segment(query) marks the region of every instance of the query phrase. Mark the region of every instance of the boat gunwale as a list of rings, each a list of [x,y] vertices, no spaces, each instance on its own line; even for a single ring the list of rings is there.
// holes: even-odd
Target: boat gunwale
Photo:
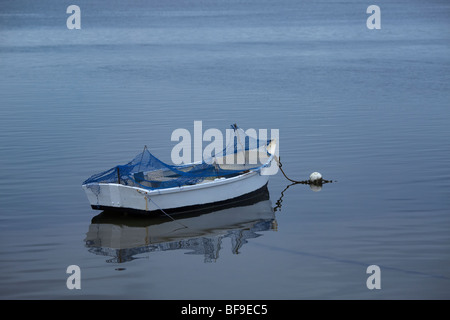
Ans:
[[[196,184],[192,185],[186,185],[168,188],[160,189],[147,189],[139,187],[134,186],[130,186],[116,183],[94,183],[84,184],[83,187],[86,187],[90,185],[109,186],[117,186],[125,188],[135,189],[137,192],[142,193],[149,195],[164,194],[168,194],[178,192],[188,191],[201,189],[216,186],[222,185],[235,182],[239,180],[249,178],[254,175],[260,174],[260,170],[253,170],[237,176],[226,178],[218,178],[214,180],[203,183]]]

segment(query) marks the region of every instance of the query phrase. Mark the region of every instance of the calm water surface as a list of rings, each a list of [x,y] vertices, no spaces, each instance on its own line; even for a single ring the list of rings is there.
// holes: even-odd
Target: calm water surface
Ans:
[[[450,87],[450,4],[446,1],[377,1],[382,10],[382,30],[367,30],[367,5],[354,1],[341,2],[265,1],[75,1],[82,11],[82,30],[66,29],[67,5],[58,1],[15,0],[0,3],[0,299],[450,299]],[[245,128],[280,128],[280,154],[284,169],[293,179],[306,179],[313,170],[336,182],[315,193],[307,185],[291,185],[280,173],[270,178],[267,194],[237,207],[186,217],[174,224],[170,219],[137,219],[104,216],[91,209],[80,185],[90,175],[128,161],[145,146],[162,159],[170,162],[171,132],[179,127],[192,131],[194,120],[202,120],[204,128],[225,129],[234,122]],[[66,267],[73,264],[81,266],[81,290],[66,289]],[[381,290],[367,290],[367,266],[378,265],[381,270]]]

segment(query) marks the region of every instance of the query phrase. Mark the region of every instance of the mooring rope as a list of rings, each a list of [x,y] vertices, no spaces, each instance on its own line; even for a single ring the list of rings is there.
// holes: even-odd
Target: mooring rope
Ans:
[[[175,219],[173,217],[167,213],[159,206],[147,195],[145,196],[162,212],[171,219],[175,222],[179,223],[181,225],[185,228],[189,228],[187,226]]]
[[[280,158],[281,157],[274,156],[274,158],[278,164],[279,167],[285,178],[290,181],[296,184],[317,184],[330,183],[334,182],[332,180],[328,180],[322,179],[318,182],[314,182],[310,180],[299,180],[301,181],[294,180],[288,177],[282,168],[282,164]]]
[[[161,208],[146,192],[143,192],[139,190],[135,190],[139,193],[143,195],[144,195],[144,197],[150,201],[163,213],[168,217],[175,222],[176,222],[183,226],[183,227],[188,228],[187,226],[175,219]]]

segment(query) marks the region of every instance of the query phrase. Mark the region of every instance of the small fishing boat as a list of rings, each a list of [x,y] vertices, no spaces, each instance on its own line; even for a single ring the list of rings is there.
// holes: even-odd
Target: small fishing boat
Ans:
[[[131,161],[124,165],[120,165],[92,176],[84,182],[82,186],[93,209],[109,211],[123,211],[131,213],[160,213],[167,214],[195,210],[209,206],[215,206],[239,199],[266,186],[268,182],[271,163],[275,155],[276,145],[276,140],[259,140],[246,134],[242,129],[232,124],[233,130],[227,130],[230,136],[226,140],[226,147],[211,154],[208,158],[196,163],[176,165],[167,164],[158,159],[148,151],[147,147]]]

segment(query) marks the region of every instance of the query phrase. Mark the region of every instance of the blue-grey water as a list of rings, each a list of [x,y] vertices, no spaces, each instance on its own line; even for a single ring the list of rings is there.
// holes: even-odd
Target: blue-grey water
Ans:
[[[75,0],[69,3],[58,1],[9,0],[0,2],[0,299],[450,299],[450,2],[446,1],[301,1],[293,0],[271,1],[165,1]],[[271,199],[229,211],[230,222],[216,226],[218,212],[192,218],[189,232],[172,231],[169,218],[159,223],[126,218],[115,222],[97,217],[100,212],[91,210],[80,184],[94,173],[128,162],[147,145],[151,152],[168,162],[174,143],[170,138],[174,129],[185,128],[192,132],[194,121],[203,121],[203,127],[225,130],[233,122],[245,128],[279,128],[280,154],[285,172],[293,179],[306,179],[312,171],[320,171],[326,179],[337,180],[314,193],[307,185],[291,185],[280,173],[270,177],[268,188]],[[68,30],[66,9],[71,3],[81,7],[81,29]],[[66,285],[68,265],[79,265],[81,272],[81,289],[69,290]],[[381,29],[368,29],[366,8],[373,3],[381,8]],[[369,290],[366,284],[369,265],[379,265],[381,289]],[[275,208],[263,219],[247,222],[250,212]],[[211,219],[213,226],[202,228]]]

